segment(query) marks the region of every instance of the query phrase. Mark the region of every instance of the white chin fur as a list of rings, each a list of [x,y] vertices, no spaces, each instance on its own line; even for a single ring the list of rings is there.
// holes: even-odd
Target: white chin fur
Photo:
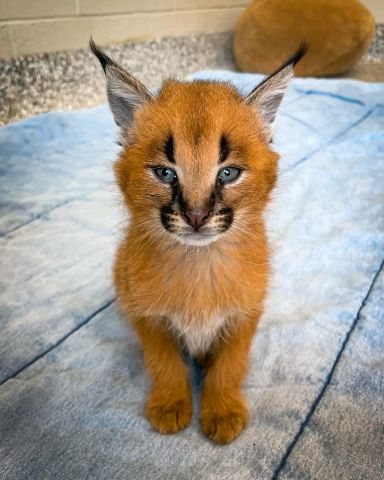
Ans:
[[[179,242],[185,245],[192,246],[205,246],[215,241],[219,238],[219,235],[204,235],[197,233],[192,233],[194,234],[183,235],[185,236],[179,235],[173,235]]]

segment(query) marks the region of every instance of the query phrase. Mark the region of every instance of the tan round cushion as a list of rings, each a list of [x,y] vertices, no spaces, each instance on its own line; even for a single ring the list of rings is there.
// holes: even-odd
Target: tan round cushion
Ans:
[[[323,76],[340,74],[350,68],[366,51],[372,39],[375,28],[374,18],[366,8],[357,0],[254,0],[241,17],[236,27],[233,46],[236,61],[241,70],[251,72],[270,73],[276,69],[295,52],[300,42],[306,39],[310,42],[310,50],[294,70],[297,76]]]

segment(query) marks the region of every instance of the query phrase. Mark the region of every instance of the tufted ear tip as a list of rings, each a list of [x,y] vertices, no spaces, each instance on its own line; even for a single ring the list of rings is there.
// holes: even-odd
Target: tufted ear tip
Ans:
[[[309,41],[306,39],[301,42],[298,49],[297,50],[290,59],[287,60],[287,61],[279,70],[289,65],[295,66],[302,58],[307,52],[309,49]]]
[[[253,106],[261,116],[263,120],[268,139],[271,137],[271,128],[274,121],[277,110],[282,100],[290,81],[294,74],[294,66],[298,63],[308,50],[309,46],[308,41],[303,41],[293,55],[282,65],[274,72],[265,78],[261,83],[256,86],[244,100],[249,105]]]
[[[105,73],[106,71],[107,65],[113,63],[111,59],[97,46],[92,37],[91,37],[89,42],[89,46],[91,50],[96,57],[99,61],[104,71]]]
[[[107,82],[107,94],[110,107],[117,125],[125,130],[131,126],[133,119],[133,114],[134,110],[142,106],[151,99],[151,95],[143,84],[113,60],[99,47],[96,44],[91,37],[89,43],[90,49],[99,61],[105,73]]]

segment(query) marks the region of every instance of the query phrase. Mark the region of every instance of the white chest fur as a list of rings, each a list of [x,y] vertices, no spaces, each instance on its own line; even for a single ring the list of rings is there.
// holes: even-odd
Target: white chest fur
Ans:
[[[228,315],[218,315],[207,319],[201,318],[186,318],[180,315],[173,315],[171,318],[171,323],[172,327],[184,346],[186,347],[191,355],[198,355],[206,352],[215,340],[221,335],[224,328],[228,320]]]

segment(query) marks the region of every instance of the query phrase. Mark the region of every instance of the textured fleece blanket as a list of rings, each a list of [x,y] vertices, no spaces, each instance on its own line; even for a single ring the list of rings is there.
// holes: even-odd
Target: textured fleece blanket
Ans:
[[[138,340],[117,311],[111,279],[111,263],[123,220],[109,166],[115,154],[113,121],[105,106],[86,111],[51,113],[15,123],[0,130],[1,257],[0,262],[0,479],[106,479],[259,480],[270,479],[363,479],[384,479],[384,126],[384,85],[342,80],[294,80],[277,118],[274,148],[282,154],[279,182],[266,217],[273,251],[273,277],[265,311],[252,348],[249,373],[244,388],[250,407],[250,423],[241,436],[229,446],[212,445],[199,431],[197,401],[201,385],[201,373],[191,364],[191,377],[195,398],[194,422],[178,435],[163,436],[153,431],[142,415],[148,383]],[[260,78],[254,75],[202,72],[200,78],[221,78],[233,82],[243,92],[249,91]]]

